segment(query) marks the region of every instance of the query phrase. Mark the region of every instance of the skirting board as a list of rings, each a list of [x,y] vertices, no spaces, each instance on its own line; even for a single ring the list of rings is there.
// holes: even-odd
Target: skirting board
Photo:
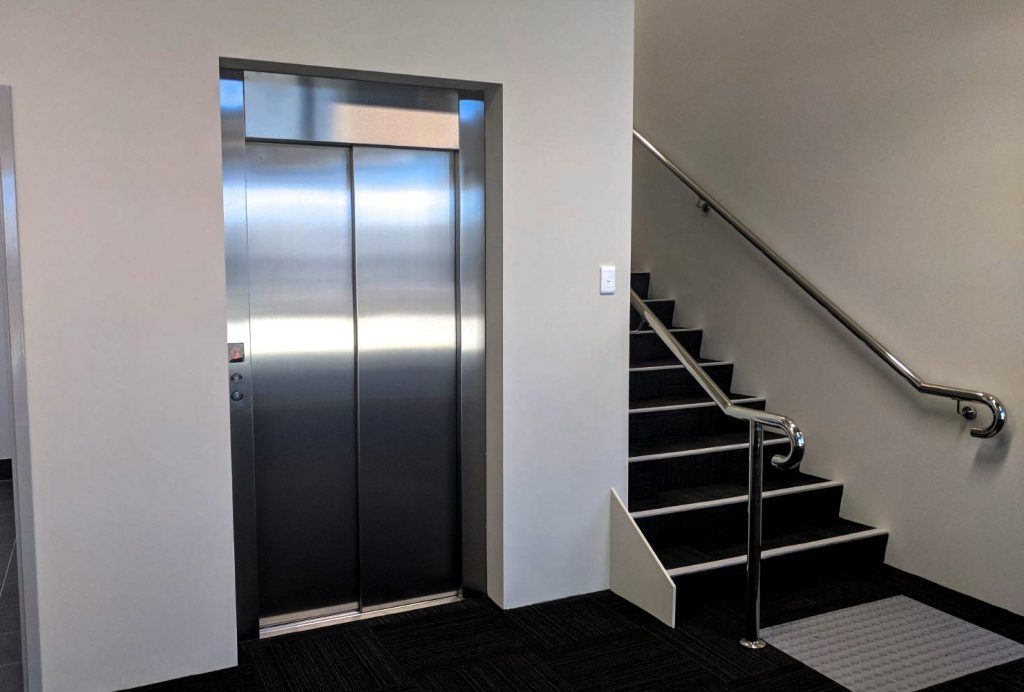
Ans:
[[[676,586],[664,568],[614,488],[611,490],[610,517],[610,587],[613,592],[644,610],[670,627],[674,627],[675,622]]]

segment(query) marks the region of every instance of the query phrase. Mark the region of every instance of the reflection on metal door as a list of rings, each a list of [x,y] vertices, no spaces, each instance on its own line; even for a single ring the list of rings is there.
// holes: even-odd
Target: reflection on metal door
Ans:
[[[264,617],[358,603],[356,446],[355,439],[351,184],[349,153],[346,149],[297,145],[251,143],[247,147],[247,195],[253,431],[256,487],[260,614]]]
[[[260,614],[265,625],[321,614],[371,608],[456,593],[459,586],[456,375],[455,206],[452,151],[248,143],[246,161],[251,382]]]
[[[358,147],[353,151],[357,291],[360,523],[363,608],[452,591],[458,587],[456,372],[455,214],[452,152]]]

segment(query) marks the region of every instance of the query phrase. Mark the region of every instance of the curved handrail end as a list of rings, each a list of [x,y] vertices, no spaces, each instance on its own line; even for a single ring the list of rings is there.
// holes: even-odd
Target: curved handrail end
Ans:
[[[797,468],[800,464],[804,455],[805,449],[805,439],[803,434],[797,426],[791,421],[787,419],[788,425],[785,430],[790,442],[790,447],[789,452],[785,455],[778,454],[773,456],[771,462],[773,466],[781,470],[791,470]]]
[[[783,415],[742,406],[732,404],[722,409],[725,414],[735,418],[749,421],[779,431],[785,435],[789,443],[789,451],[786,455],[779,454],[772,457],[772,465],[781,470],[791,470],[797,468],[803,459],[806,443],[804,435],[800,429],[793,420]]]
[[[1007,414],[1006,408],[1002,401],[993,395],[985,393],[980,396],[977,401],[984,404],[990,409],[992,416],[992,422],[987,428],[976,427],[972,427],[970,431],[971,436],[979,438],[990,438],[998,435],[1005,425]]]

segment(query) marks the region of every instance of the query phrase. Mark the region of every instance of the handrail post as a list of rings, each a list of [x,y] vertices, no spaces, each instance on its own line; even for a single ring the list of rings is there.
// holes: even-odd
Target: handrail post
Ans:
[[[751,649],[759,649],[765,646],[759,635],[760,566],[762,529],[762,500],[764,464],[764,427],[768,426],[785,434],[789,442],[788,454],[774,456],[770,462],[777,468],[786,470],[796,468],[802,460],[805,449],[804,435],[792,420],[782,415],[737,405],[702,368],[700,364],[679,342],[635,290],[630,289],[630,304],[686,370],[726,415],[736,419],[746,420],[750,423],[749,456],[747,590],[746,598],[747,614],[743,645]]]
[[[762,530],[762,502],[764,465],[763,461],[764,427],[762,423],[751,421],[750,426],[748,502],[748,536],[746,574],[745,624],[744,637],[740,643],[745,647],[752,649],[761,649],[767,645],[760,637],[760,597]]]

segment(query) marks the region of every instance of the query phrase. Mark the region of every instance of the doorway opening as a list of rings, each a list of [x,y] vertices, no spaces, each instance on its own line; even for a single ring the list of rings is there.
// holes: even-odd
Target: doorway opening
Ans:
[[[0,84],[0,641],[4,642],[0,656],[0,686],[20,687],[27,681],[30,687],[39,681],[38,616],[38,596],[35,581],[35,546],[33,529],[32,478],[29,454],[27,390],[23,310],[22,305],[20,247],[16,198],[12,89]]]
[[[260,66],[223,68],[221,75],[227,287],[227,388],[231,417],[237,607],[239,638],[266,636],[457,599],[465,591],[486,589],[484,434],[484,103],[481,91],[294,73]]]

